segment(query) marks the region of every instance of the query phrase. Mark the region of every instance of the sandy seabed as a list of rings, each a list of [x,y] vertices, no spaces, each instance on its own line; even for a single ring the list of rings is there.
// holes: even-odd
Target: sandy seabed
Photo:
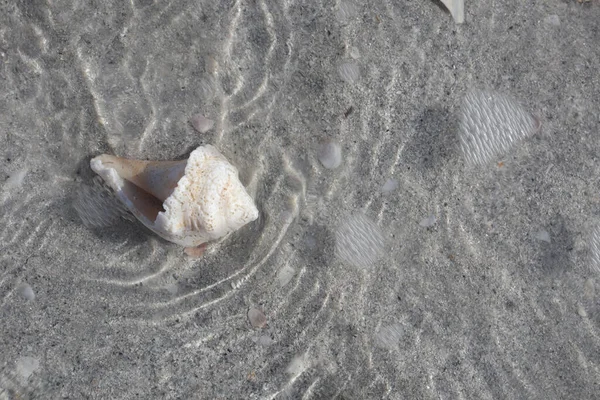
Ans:
[[[458,25],[438,1],[130,1],[86,1],[2,2],[0,12],[0,399],[561,399],[598,399],[600,392],[600,6],[597,1],[466,1],[464,24]],[[137,224],[118,217],[105,229],[86,227],[72,205],[93,181],[89,158],[102,153],[147,159],[180,159],[201,144],[215,144],[240,171],[240,177],[259,207],[261,218],[211,246],[198,260]],[[476,107],[465,111],[465,98],[493,102],[506,96],[508,114],[497,111],[474,140],[462,132],[464,115],[477,119]],[[188,121],[199,112],[215,123],[206,133],[196,132]],[[529,135],[505,130],[520,115],[514,129],[536,127]]]

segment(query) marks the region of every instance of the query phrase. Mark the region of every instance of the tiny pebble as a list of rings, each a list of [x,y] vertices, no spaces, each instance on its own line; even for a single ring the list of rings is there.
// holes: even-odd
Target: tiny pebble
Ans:
[[[31,301],[35,299],[35,295],[32,288],[29,284],[25,283],[24,283],[19,286],[18,290],[22,297],[29,301]]]
[[[214,121],[200,114],[195,114],[190,120],[190,121],[192,125],[195,130],[201,133],[205,133],[212,129],[214,125]]]
[[[546,230],[541,230],[537,232],[536,231],[535,238],[538,240],[543,241],[549,243],[551,242],[550,235]]]
[[[209,74],[214,75],[218,72],[218,62],[211,56],[207,56],[205,59],[205,69]]]
[[[27,168],[23,168],[23,169],[14,172],[14,173],[10,174],[9,178],[5,181],[3,185],[5,190],[10,191],[8,190],[15,189],[21,186],[28,172]]]
[[[280,270],[277,275],[277,279],[279,284],[279,287],[283,287],[289,283],[295,274],[295,270],[291,267],[287,265],[283,267]]]
[[[435,215],[432,215],[428,217],[423,219],[419,224],[422,227],[430,227],[434,225],[436,223],[437,219],[436,219]]]
[[[308,359],[306,354],[301,354],[303,355],[298,355],[293,358],[290,363],[286,369],[286,372],[291,375],[298,375],[303,372],[306,368]]]
[[[39,370],[40,366],[40,360],[37,358],[28,356],[24,356],[19,359],[16,364],[16,369],[21,378],[26,382],[32,374]]]

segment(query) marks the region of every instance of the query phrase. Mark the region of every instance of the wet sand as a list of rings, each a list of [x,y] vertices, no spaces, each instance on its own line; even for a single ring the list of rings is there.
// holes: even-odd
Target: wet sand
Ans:
[[[596,2],[466,2],[464,24],[458,26],[439,2],[270,2],[260,1],[102,2],[20,2],[0,5],[0,299],[0,399],[66,398],[115,399],[394,399],[599,398],[600,360],[600,141],[600,4]],[[201,144],[214,144],[235,165],[261,213],[259,219],[219,242],[210,244],[201,258],[191,258],[179,247],[160,239],[139,224],[115,216],[106,228],[88,228],[72,205],[94,180],[88,160],[101,153],[148,159],[182,159]],[[485,146],[461,145],[465,95],[475,88],[509,97],[541,127],[530,135],[488,134]],[[215,122],[205,133],[198,133],[189,122],[198,112]],[[493,140],[514,140],[495,153]]]

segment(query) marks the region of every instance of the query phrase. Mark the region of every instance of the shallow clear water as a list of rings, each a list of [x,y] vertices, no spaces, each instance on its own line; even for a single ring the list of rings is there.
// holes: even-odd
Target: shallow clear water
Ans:
[[[308,399],[597,398],[600,384],[600,245],[599,188],[600,8],[599,2],[466,3],[464,25],[457,25],[438,2],[270,2],[262,1],[101,2],[21,2],[0,5],[0,179],[0,398],[304,398]],[[181,159],[199,144],[215,144],[240,171],[240,177],[260,208],[260,219],[210,247],[197,261],[138,225],[110,213],[110,227],[89,229],[76,213],[77,198],[94,186],[89,158],[102,153],[147,159]],[[188,121],[198,112],[215,121],[214,128],[200,135]],[[465,97],[473,89],[483,90],[484,124]],[[331,142],[341,147],[341,164],[324,162],[321,148]],[[465,114],[472,119],[473,140],[463,131]],[[111,202],[104,197],[97,199],[99,210]],[[473,146],[464,140],[487,141]]]

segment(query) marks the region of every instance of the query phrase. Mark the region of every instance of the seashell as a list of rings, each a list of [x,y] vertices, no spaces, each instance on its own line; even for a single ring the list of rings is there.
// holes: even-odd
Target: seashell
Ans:
[[[461,118],[459,124],[459,136],[463,154],[468,165],[484,165],[497,156],[507,152],[523,139],[537,132],[540,128],[540,121],[525,109],[513,98],[493,91],[475,89],[470,91],[465,95],[461,108]]]
[[[540,241],[545,241],[543,242],[551,243],[551,239],[550,235],[548,231],[542,229],[542,230],[539,231],[535,233],[535,238]]]
[[[464,23],[464,0],[442,0],[442,2],[450,12],[452,16],[455,21],[455,23],[460,24]]]
[[[238,178],[238,172],[216,148],[210,145],[199,147],[192,152],[187,160],[175,161],[149,161],[128,159],[105,154],[90,160],[91,167],[112,189],[118,198],[136,218],[152,231],[167,240],[186,247],[194,247],[206,242],[220,238],[258,218],[258,211],[253,201]]]
[[[350,50],[350,54],[349,52],[351,58],[356,59],[360,58],[360,51],[357,47],[353,46]]]
[[[307,369],[309,362],[308,354],[304,353],[306,354],[301,354],[297,355],[293,358],[289,364],[286,369],[286,373],[293,376],[298,376]]]
[[[28,172],[28,168],[24,168],[12,173],[4,183],[4,190],[8,191],[19,188],[22,184]]]
[[[35,299],[35,294],[32,288],[29,284],[25,283],[22,283],[22,284],[18,286],[18,290],[22,297],[27,300],[31,301]]]
[[[218,61],[213,57],[211,56],[207,56],[204,61],[205,61],[205,71],[210,74],[212,75],[216,75],[218,73],[219,67]]]
[[[256,308],[251,308],[248,312],[248,318],[251,324],[254,328],[263,328],[267,325],[267,320],[265,314],[260,310]]]
[[[16,369],[19,375],[25,383],[29,379],[32,374],[39,370],[40,366],[40,361],[37,357],[25,356],[24,357],[20,357],[16,364]]]

